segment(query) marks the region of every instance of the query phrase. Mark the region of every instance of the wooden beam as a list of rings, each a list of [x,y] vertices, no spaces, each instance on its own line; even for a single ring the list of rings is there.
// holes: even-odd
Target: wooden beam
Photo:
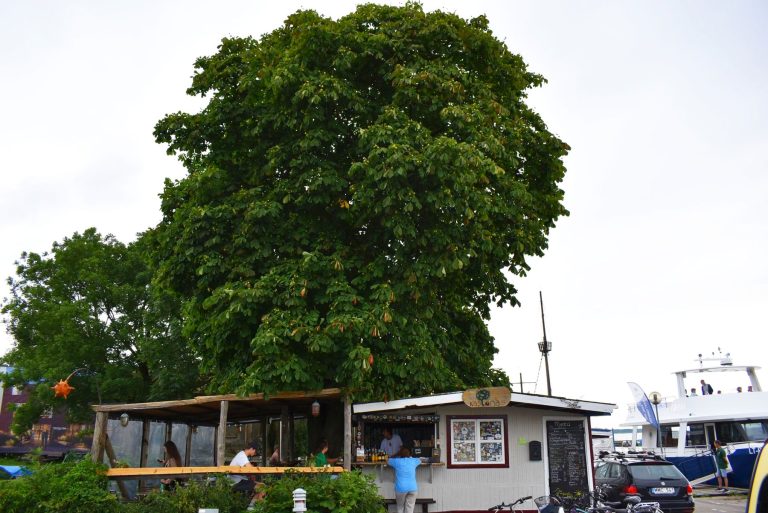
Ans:
[[[216,461],[217,465],[224,465],[227,421],[229,401],[223,400],[222,399],[220,409],[220,417],[217,435],[217,450],[216,454],[217,456]]]
[[[302,399],[325,398],[341,397],[341,389],[336,388],[313,391],[297,391],[281,392],[267,397],[262,393],[241,396],[234,394],[207,396],[199,396],[192,399],[138,403],[132,403],[100,405],[93,405],[92,409],[96,412],[113,412],[171,408],[182,406],[192,406],[225,401],[240,401],[244,402],[257,401],[289,400]]]
[[[234,394],[219,395],[211,396],[199,396],[194,399],[202,402],[208,402],[220,400],[246,401],[253,400],[266,400],[270,401],[284,399],[306,399],[328,397],[340,397],[342,391],[338,388],[331,388],[329,389],[323,389],[315,391],[286,391],[267,396],[262,393],[256,393],[245,396],[241,396]]]
[[[91,460],[97,463],[102,463],[104,454],[107,431],[107,425],[108,417],[105,412],[97,412],[95,421],[94,432],[91,451]]]
[[[344,461],[343,463],[345,470],[350,470],[352,459],[352,416],[351,409],[352,411],[351,401],[348,395],[344,394],[344,438],[343,455]]]
[[[109,462],[109,467],[114,467],[118,461],[109,437],[105,435],[105,447],[107,454]],[[129,493],[125,485],[121,480],[116,483],[121,494],[124,499],[129,499]]]
[[[129,468],[111,468],[106,471],[106,477],[116,479],[134,479],[142,477],[187,477],[191,475],[220,474],[254,475],[267,474],[299,473],[322,473],[333,474],[345,472],[344,468],[339,466],[329,467],[241,467],[225,465],[226,466],[186,467]]]

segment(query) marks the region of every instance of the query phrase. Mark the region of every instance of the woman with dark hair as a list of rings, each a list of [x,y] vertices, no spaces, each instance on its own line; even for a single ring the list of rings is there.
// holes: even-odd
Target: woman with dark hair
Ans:
[[[416,469],[421,463],[421,459],[412,457],[409,448],[402,447],[397,456],[388,460],[387,464],[394,469],[395,491],[396,504],[398,513],[413,513],[418,489],[416,478]]]
[[[169,440],[164,445],[165,458],[157,461],[162,463],[164,467],[179,467],[183,466],[182,458],[178,449],[174,442]],[[179,484],[181,480],[169,478],[162,478],[161,482],[167,490],[172,490]]]

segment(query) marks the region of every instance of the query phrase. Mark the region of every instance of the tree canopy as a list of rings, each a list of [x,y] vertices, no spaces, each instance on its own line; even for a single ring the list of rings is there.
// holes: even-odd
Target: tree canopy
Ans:
[[[90,418],[89,403],[122,402],[185,397],[198,385],[198,363],[181,336],[180,300],[171,293],[151,286],[153,269],[148,260],[152,232],[148,232],[131,245],[122,244],[112,236],[101,236],[94,227],[53,244],[50,253],[23,253],[17,265],[16,277],[8,279],[12,295],[2,306],[8,329],[15,341],[14,347],[3,358],[3,362],[16,368],[8,383],[22,386],[29,383],[37,384],[29,401],[17,411],[14,417],[14,432],[25,432],[44,410],[65,404],[54,396],[50,386],[80,368],[70,381],[75,390],[66,400],[70,417],[77,420]]]
[[[302,10],[288,17],[283,26],[259,38],[224,38],[215,55],[199,58],[188,94],[210,98],[200,113],[170,113],[156,125],[155,137],[186,165],[188,176],[166,184],[162,197],[163,220],[157,228],[159,278],[186,299],[186,332],[219,390],[309,389],[337,385],[353,388],[357,397],[376,399],[506,382],[506,374],[491,367],[496,350],[486,325],[491,304],[517,303],[511,276],[525,275],[528,255],[543,255],[549,231],[559,216],[566,215],[559,186],[566,172],[562,160],[568,148],[525,103],[526,91],[545,82],[491,33],[486,17],[468,20],[443,12],[425,13],[417,3],[398,7],[367,4],[337,21]]]

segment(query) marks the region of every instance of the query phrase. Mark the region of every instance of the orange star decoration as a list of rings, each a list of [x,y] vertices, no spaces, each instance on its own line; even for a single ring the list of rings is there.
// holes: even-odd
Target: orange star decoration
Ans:
[[[68,382],[67,380],[60,380],[57,384],[52,387],[55,393],[55,397],[63,397],[65,400],[68,396],[74,389]]]
[[[65,400],[71,392],[76,389],[69,384],[69,380],[78,372],[85,369],[81,368],[72,372],[67,378],[63,380],[59,380],[59,382],[51,388],[55,391],[55,397],[63,397]]]

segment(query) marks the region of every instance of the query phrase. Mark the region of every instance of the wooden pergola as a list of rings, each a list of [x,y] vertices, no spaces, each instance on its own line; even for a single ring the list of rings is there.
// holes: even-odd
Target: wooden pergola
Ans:
[[[310,412],[312,403],[316,401],[333,411],[340,405],[343,411],[343,444],[344,470],[349,470],[352,457],[351,451],[352,437],[351,402],[341,389],[334,388],[315,391],[282,392],[268,396],[261,393],[242,396],[232,394],[194,397],[193,399],[139,403],[96,405],[92,407],[96,414],[91,457],[96,462],[103,461],[105,450],[111,465],[116,458],[107,434],[108,419],[118,420],[126,414],[131,421],[141,421],[143,425],[139,467],[130,469],[122,468],[111,468],[106,474],[115,480],[217,473],[228,474],[281,473],[286,467],[263,467],[243,468],[226,466],[224,461],[226,429],[229,423],[243,423],[263,421],[271,417],[279,417],[281,421],[281,437],[293,441],[293,419],[296,412]],[[148,467],[150,422],[165,422],[169,426],[174,423],[192,426],[210,426],[216,429],[216,443],[215,466],[166,468]],[[290,462],[294,457],[292,443],[285,447],[281,446],[281,456]],[[262,447],[266,448],[266,429],[262,429]],[[192,430],[189,429],[187,439],[187,455],[189,451]],[[338,469],[317,469],[317,471],[342,470]],[[314,471],[306,468],[299,471]]]

